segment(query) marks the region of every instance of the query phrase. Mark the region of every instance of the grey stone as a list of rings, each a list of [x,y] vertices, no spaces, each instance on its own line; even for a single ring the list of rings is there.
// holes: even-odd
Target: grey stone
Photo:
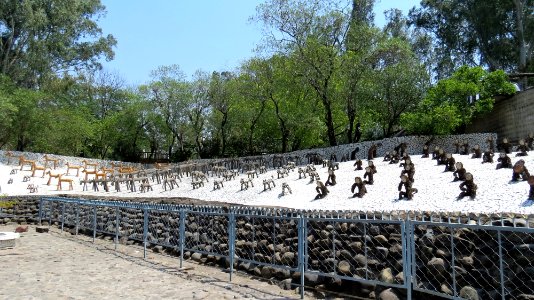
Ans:
[[[382,270],[379,275],[379,281],[381,281],[387,283],[394,283],[395,280],[392,272],[391,268],[386,268]]]
[[[192,254],[191,257],[192,260],[199,262],[202,260],[202,255],[203,254],[196,252]]]
[[[283,280],[282,280],[277,283],[278,287],[279,287],[284,290],[291,290],[292,286],[291,285],[292,280],[290,279],[285,279]]]
[[[447,284],[443,283],[442,285],[441,283],[440,290],[441,292],[446,294],[449,295],[453,295],[453,292]]]
[[[468,300],[480,300],[477,290],[470,286],[464,286],[460,291],[459,293],[460,297],[461,297]]]
[[[352,266],[351,265],[348,261],[344,260],[343,260],[339,262],[337,266],[338,272],[342,273],[342,274],[346,275],[351,273]]]
[[[382,300],[400,300],[400,297],[394,292],[392,288],[387,288],[389,289],[384,290],[381,292],[379,294],[377,298],[377,299]]]

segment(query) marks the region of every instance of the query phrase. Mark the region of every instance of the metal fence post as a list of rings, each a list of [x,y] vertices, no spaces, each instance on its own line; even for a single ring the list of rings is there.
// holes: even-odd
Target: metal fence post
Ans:
[[[42,217],[43,203],[43,201],[44,203],[43,198],[40,198],[39,203],[39,226],[42,226]]]
[[[116,222],[115,243],[115,251],[117,250],[117,246],[119,237],[119,208],[117,205],[116,210]]]
[[[332,254],[334,258],[332,263],[333,265],[333,274],[337,276],[336,263],[336,246],[335,242],[336,234],[335,225],[334,221],[331,221],[331,224],[334,229],[333,228],[332,235]]]
[[[300,272],[300,296],[302,300],[304,297],[304,284],[305,276],[304,276],[306,260],[305,250],[306,248],[306,237],[304,228],[305,226],[305,221],[303,216],[301,215],[298,220],[298,269]]]
[[[409,249],[411,241],[411,235],[410,224],[404,220],[401,225],[402,237],[403,259],[404,284],[405,284],[407,292],[407,299],[412,299],[412,290],[411,279],[412,281],[411,273],[410,254],[408,249]]]
[[[79,206],[80,206],[79,202],[76,202],[76,206],[75,223],[75,234],[78,235],[79,229]]]
[[[455,229],[451,228],[450,227],[451,233],[450,235],[451,239],[451,257],[452,275],[453,295],[453,297],[456,297],[457,295],[456,279],[455,260],[455,248],[453,230]]]
[[[148,235],[148,209],[145,208],[144,211],[144,216],[143,235],[143,256],[145,260],[146,258],[147,241]]]
[[[180,258],[180,268],[184,267],[183,266],[184,249],[185,237],[185,218],[186,214],[184,209],[180,209],[180,219],[179,238]]]
[[[53,208],[53,203],[55,202],[50,201],[49,219],[48,226],[51,227],[52,218]]]
[[[63,232],[64,227],[65,215],[65,202],[62,202],[62,210],[61,215],[62,213],[61,224],[61,231]]]
[[[234,266],[235,250],[235,233],[236,229],[235,222],[235,214],[233,210],[230,210],[229,217],[228,231],[229,235],[229,259],[230,265],[229,280],[232,281],[233,270]]]
[[[95,243],[96,236],[97,224],[97,207],[95,204],[93,207],[93,243]]]
[[[497,231],[498,235],[498,240],[499,264],[500,279],[501,285],[501,298],[504,300],[505,298],[505,290],[504,273],[503,258],[502,247],[501,230],[499,230]]]
[[[366,223],[363,223],[364,231],[363,237],[364,243],[364,247],[365,265],[365,279],[368,280],[368,271],[367,273],[368,266],[368,262],[367,245],[367,228]]]

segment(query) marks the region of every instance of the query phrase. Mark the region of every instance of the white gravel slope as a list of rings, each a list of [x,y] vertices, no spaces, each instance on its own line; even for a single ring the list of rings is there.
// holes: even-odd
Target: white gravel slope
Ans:
[[[171,191],[164,191],[162,186],[152,183],[153,190],[146,193],[125,191],[124,185],[121,192],[109,191],[83,191],[78,178],[71,176],[75,181],[74,191],[68,191],[65,183],[63,191],[56,191],[57,184],[54,178],[50,186],[45,185],[49,177],[40,178],[41,172],[29,182],[23,182],[24,175],[32,175],[28,170],[20,171],[10,176],[11,169],[19,167],[0,164],[0,182],[1,192],[5,195],[29,195],[28,184],[32,183],[38,186],[38,195],[66,194],[111,196],[116,197],[186,197],[214,201],[220,201],[253,206],[279,206],[302,209],[378,211],[409,210],[434,211],[438,212],[451,211],[487,213],[509,212],[524,214],[534,214],[534,201],[528,201],[529,184],[525,182],[510,183],[512,169],[495,170],[496,164],[482,164],[480,159],[472,159],[468,156],[453,155],[457,162],[461,161],[468,172],[473,173],[475,182],[478,186],[477,196],[473,201],[468,198],[457,200],[460,182],[453,182],[452,172],[443,172],[445,166],[436,166],[436,161],[429,158],[420,158],[420,155],[411,155],[416,170],[414,187],[419,190],[412,201],[398,200],[397,188],[400,181],[399,177],[402,169],[398,164],[390,164],[379,157],[374,160],[377,170],[374,180],[375,184],[367,186],[368,193],[361,199],[352,197],[350,189],[356,175],[363,178],[364,171],[354,171],[353,161],[340,163],[340,169],[335,171],[337,178],[337,185],[328,187],[330,191],[327,197],[314,201],[316,184],[308,179],[299,179],[296,171],[283,179],[277,179],[276,171],[272,170],[254,179],[254,187],[241,192],[239,178],[246,178],[245,173],[236,179],[224,183],[224,189],[213,190],[213,177],[209,177],[210,182],[198,189],[192,189],[190,177],[183,177],[179,187]],[[263,178],[275,178],[276,187],[271,190],[263,191]],[[534,175],[534,152],[530,156],[522,157]],[[287,182],[292,190],[292,194],[281,196],[283,182]],[[316,166],[323,182],[327,179],[327,168]],[[511,153],[512,163],[520,159]],[[65,173],[66,169],[58,169],[51,172]],[[14,180],[12,184],[7,184],[10,177]],[[363,166],[368,165],[365,160]]]

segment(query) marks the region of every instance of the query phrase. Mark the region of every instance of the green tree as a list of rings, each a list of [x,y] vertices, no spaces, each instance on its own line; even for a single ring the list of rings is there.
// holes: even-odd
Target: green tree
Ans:
[[[441,0],[421,1],[421,7],[410,11],[410,19],[412,24],[429,32],[435,37],[436,59],[435,71],[440,79],[450,75],[457,68],[463,65],[476,66],[482,66],[492,71],[500,69],[510,72],[525,72],[533,68],[532,60],[534,49],[531,45],[534,43],[534,0],[496,0],[492,1],[462,0],[445,1]]]
[[[112,47],[117,43],[112,35],[104,36],[96,21],[105,13],[105,7],[97,0],[74,0],[70,1],[56,0],[45,1],[37,0],[18,1],[0,0],[0,73],[8,76],[16,83],[28,87],[34,87],[53,74],[82,69],[100,67],[99,59],[103,57],[109,60],[113,58]]]
[[[230,72],[227,71],[223,72],[213,72],[211,77],[208,94],[210,104],[213,110],[212,116],[213,118],[214,126],[219,136],[220,146],[220,155],[224,158],[227,154],[227,147],[229,127],[230,127],[231,115],[235,107],[235,101],[233,101],[233,84],[235,75]]]
[[[505,73],[501,70],[490,72],[486,71],[480,67],[474,67],[462,66],[449,78],[440,80],[437,84],[428,90],[428,93],[416,112],[407,113],[402,116],[402,124],[410,133],[433,134],[449,134],[455,132],[463,132],[474,116],[486,113],[493,109],[494,99],[495,95],[504,95],[513,94],[515,90],[514,86],[509,82]]]
[[[350,143],[358,141],[360,132],[356,131],[356,122],[361,121],[361,114],[360,110],[364,108],[364,103],[369,100],[368,90],[369,85],[365,84],[366,78],[371,77],[372,67],[376,62],[376,57],[372,54],[380,39],[380,31],[372,25],[374,18],[373,8],[374,4],[374,0],[359,1],[353,0],[349,28],[345,42],[345,51],[342,55],[342,65],[340,78],[338,79],[341,92],[341,96],[345,101],[345,111],[347,118],[346,141]]]
[[[422,99],[425,91],[429,84],[428,75],[423,65],[417,60],[408,43],[400,39],[386,37],[374,52],[377,58],[373,73],[369,78],[372,82],[368,83],[372,88],[370,90],[372,99],[369,103],[367,109],[372,111],[375,117],[375,121],[381,126],[383,136],[390,136],[397,131],[401,115],[406,112],[414,110]]]
[[[177,64],[169,66],[163,66],[152,72],[152,81],[147,85],[140,88],[141,94],[152,103],[156,113],[161,115],[162,119],[169,130],[171,135],[167,142],[167,150],[169,157],[173,156],[175,144],[178,144],[178,151],[182,153],[186,150],[188,123],[187,109],[191,96],[189,84],[186,80],[185,75]]]
[[[4,147],[4,146],[10,142],[10,140],[14,133],[13,122],[16,117],[18,111],[13,94],[15,89],[16,89],[14,85],[11,81],[7,76],[0,75],[0,142],[0,148]]]
[[[188,105],[187,114],[195,146],[195,151],[198,157],[200,158],[204,152],[204,135],[207,133],[206,128],[210,106],[209,97],[209,75],[201,71],[197,71],[194,76],[194,80],[191,84],[191,100]]]
[[[332,146],[337,145],[337,135],[336,130],[340,125],[335,124],[335,111],[336,101],[334,77],[341,67],[340,55],[343,50],[345,37],[349,28],[348,24],[349,14],[339,3],[332,1],[270,0],[258,7],[257,20],[261,21],[267,28],[275,30],[268,37],[273,47],[287,55],[292,54],[299,68],[296,76],[301,76],[308,85],[314,90],[317,97],[322,105],[328,143]]]

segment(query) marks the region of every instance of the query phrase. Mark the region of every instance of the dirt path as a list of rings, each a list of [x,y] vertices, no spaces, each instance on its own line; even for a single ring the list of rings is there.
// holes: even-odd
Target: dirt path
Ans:
[[[145,261],[142,256],[143,252],[140,247],[119,245],[116,252],[111,241],[97,239],[95,245],[89,237],[81,236],[73,236],[50,227],[50,233],[35,233],[35,226],[30,226],[29,231],[22,234],[15,247],[10,249],[0,249],[0,299],[220,299],[298,299],[299,295],[292,291],[285,291],[266,282],[255,280],[235,273],[230,284],[228,274],[219,268],[205,266],[184,262],[184,270],[179,270],[179,259],[149,252]],[[0,232],[14,231],[15,226],[0,226]]]

